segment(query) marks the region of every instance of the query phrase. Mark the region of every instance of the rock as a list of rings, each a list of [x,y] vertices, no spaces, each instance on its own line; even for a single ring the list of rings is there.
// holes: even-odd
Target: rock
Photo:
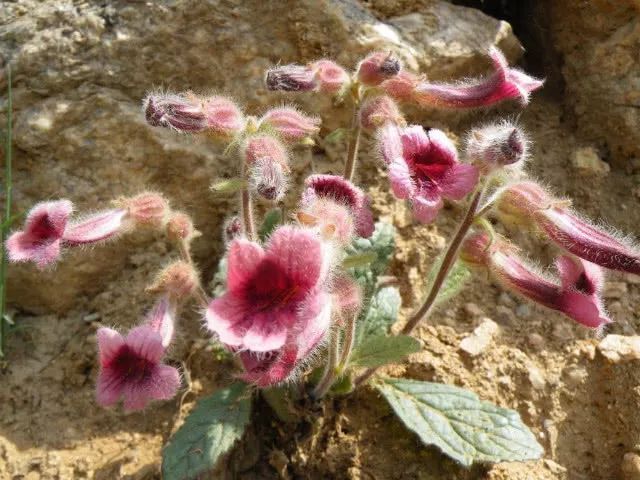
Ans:
[[[574,388],[584,382],[588,375],[588,374],[585,368],[575,365],[570,367],[569,367],[563,372],[565,377],[565,382],[569,388]]]
[[[624,455],[621,466],[622,480],[640,480],[640,456],[636,453],[629,452]]]
[[[541,350],[544,345],[545,341],[544,337],[537,333],[531,333],[527,338],[527,340],[530,346],[536,350]]]
[[[528,373],[528,377],[530,382],[532,386],[535,390],[539,390],[543,389],[546,385],[546,380],[543,372],[534,364],[531,363],[527,365]]]
[[[607,298],[616,299],[620,299],[626,296],[628,291],[627,284],[624,282],[605,282],[604,295]]]
[[[640,19],[637,0],[599,0],[588,2],[552,2],[552,8],[539,6],[548,10],[550,32],[555,48],[562,56],[562,72],[564,79],[566,101],[576,120],[581,136],[612,152],[612,164],[622,168],[626,167],[627,158],[640,156],[640,72],[634,67],[637,63],[637,53],[640,49]]]
[[[262,86],[264,70],[277,63],[306,62],[326,55],[351,68],[370,49],[395,51],[411,69],[426,70],[433,79],[475,75],[491,68],[484,52],[497,44],[513,62],[523,50],[508,24],[471,9],[439,0],[416,6],[414,13],[380,20],[364,3],[356,0],[301,0],[297,2],[266,2],[258,0],[217,4],[187,0],[167,2],[89,2],[24,0],[2,4],[4,21],[0,44],[3,62],[10,58],[13,74],[15,148],[20,154],[14,170],[15,213],[26,211],[38,200],[66,197],[72,199],[80,212],[107,207],[111,198],[153,188],[165,192],[175,207],[188,210],[203,235],[194,244],[193,255],[204,270],[211,271],[222,249],[219,228],[236,203],[234,198],[213,198],[207,187],[217,177],[237,175],[236,159],[223,155],[224,147],[202,137],[189,137],[147,127],[142,118],[139,104],[147,91],[157,88],[225,93],[234,97],[252,114],[259,114],[268,105],[294,101],[310,113],[325,114],[325,131],[348,124],[351,114],[348,104],[327,113],[332,102],[313,95],[284,96],[267,92]],[[131,272],[130,256],[164,240],[151,236],[133,236],[84,252],[71,252],[55,269],[41,274],[31,266],[11,266],[9,273],[9,302],[29,311],[67,311],[87,294],[96,295]],[[6,114],[6,96],[0,96],[0,116]],[[0,92],[6,92],[6,78],[0,75]],[[308,151],[294,152],[306,160]],[[428,112],[430,122],[439,113]],[[289,208],[298,200],[291,196]],[[158,255],[153,262],[165,261]]]
[[[574,150],[571,158],[573,166],[582,174],[600,177],[606,176],[610,170],[610,165],[601,160],[596,150],[592,147],[585,147]]]
[[[480,324],[472,333],[472,334],[462,340],[459,347],[462,351],[473,357],[478,356],[489,347],[493,340],[500,333],[500,327],[492,320],[486,317],[481,320]]]
[[[622,361],[626,361],[640,359],[640,336],[625,336],[612,334],[607,336],[598,344],[598,349],[603,356],[614,363],[618,363]]]
[[[482,316],[484,312],[483,311],[477,304],[470,302],[469,302],[464,305],[464,309],[467,314],[472,317],[478,317]]]

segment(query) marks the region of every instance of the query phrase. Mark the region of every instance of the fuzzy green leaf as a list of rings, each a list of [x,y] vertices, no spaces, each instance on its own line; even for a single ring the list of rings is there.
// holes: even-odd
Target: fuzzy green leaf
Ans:
[[[210,186],[210,189],[214,192],[221,195],[232,194],[237,192],[243,189],[247,184],[247,182],[241,178],[230,178],[217,181]]]
[[[385,379],[376,386],[405,426],[416,433],[424,444],[437,446],[444,453],[465,466],[469,466],[475,462],[520,461],[538,459],[543,454],[543,450],[536,440],[533,434],[522,421],[518,413],[481,400],[473,393],[458,387],[441,384],[402,379]]]
[[[394,234],[395,236],[395,230],[393,226],[382,222],[377,222],[373,233],[370,238],[357,238],[346,250],[347,258],[372,253],[376,255],[371,261],[363,265],[354,266],[348,270],[358,281],[365,289],[365,294],[371,294],[376,282],[378,276],[384,273],[387,269],[395,247]]]
[[[367,309],[364,315],[359,322],[358,343],[360,343],[364,337],[384,335],[388,333],[389,329],[395,322],[397,318],[401,304],[401,298],[397,287],[382,287],[371,298]]]
[[[351,364],[364,367],[376,367],[400,361],[405,357],[410,354],[420,351],[421,347],[421,343],[413,337],[403,335],[397,336],[388,336],[380,335],[366,338],[357,348],[353,353],[351,359]]]
[[[203,473],[214,469],[220,457],[231,449],[238,440],[242,437],[250,419],[251,407],[251,399],[245,384],[237,383],[200,401],[177,432],[173,436],[163,451],[162,472],[164,480],[189,480],[197,478]]]
[[[282,221],[282,213],[281,209],[276,208],[269,211],[265,214],[264,219],[258,233],[260,240],[265,241]]]

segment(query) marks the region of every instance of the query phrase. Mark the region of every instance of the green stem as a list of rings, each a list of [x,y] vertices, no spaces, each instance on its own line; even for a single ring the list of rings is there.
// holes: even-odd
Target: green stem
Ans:
[[[344,339],[342,351],[340,358],[339,365],[339,370],[344,371],[347,366],[350,359],[351,354],[355,345],[355,341],[357,324],[357,314],[351,314],[348,318],[345,326],[344,335]]]
[[[435,304],[437,298],[451,268],[454,264],[457,258],[459,250],[463,240],[475,221],[477,211],[483,192],[483,188],[478,188],[474,194],[470,204],[459,226],[447,249],[442,262],[424,302],[414,313],[409,319],[401,332],[402,335],[410,335],[420,321],[428,315]],[[357,377],[354,383],[356,387],[364,382],[369,378],[377,371],[377,368],[370,368]]]
[[[354,109],[352,122],[350,139],[348,147],[347,157],[345,165],[344,178],[350,181],[353,179],[354,174],[357,161],[361,132],[361,128],[359,118],[360,96],[358,89],[354,96]]]
[[[323,376],[314,389],[311,396],[316,399],[322,398],[329,390],[337,378],[337,372],[339,353],[339,348],[340,338],[339,331],[334,328],[331,332],[327,362]]]
[[[5,212],[1,234],[2,244],[0,266],[0,358],[4,358],[6,341],[5,331],[6,299],[6,281],[7,259],[5,248],[5,242],[10,225],[9,219],[11,218],[12,202],[12,93],[11,86],[12,82],[10,65],[7,63],[7,79],[8,87],[7,110],[7,124],[5,136]]]
[[[241,215],[245,234],[249,240],[254,241],[257,239],[256,230],[253,214],[252,198],[246,178],[247,176],[245,159],[242,159],[242,179],[245,180],[245,184],[241,191]]]

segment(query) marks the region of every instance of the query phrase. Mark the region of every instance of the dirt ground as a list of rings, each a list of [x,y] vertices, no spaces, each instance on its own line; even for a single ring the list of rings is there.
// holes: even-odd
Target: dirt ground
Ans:
[[[221,478],[258,479],[377,479],[472,480],[611,479],[622,478],[623,457],[640,449],[640,375],[637,361],[613,362],[601,354],[595,335],[566,319],[519,300],[477,274],[460,297],[438,309],[417,333],[426,347],[403,364],[388,369],[386,374],[459,385],[472,390],[484,399],[518,411],[546,449],[541,461],[461,468],[434,449],[425,447],[395,419],[386,403],[370,388],[325,404],[309,422],[285,426],[274,419],[265,405],[257,404],[254,424],[243,441],[225,463]],[[104,410],[95,404],[93,386],[97,374],[95,336],[98,326],[131,326],[149,305],[140,286],[171,253],[161,241],[146,249],[141,241],[120,278],[96,297],[78,299],[76,308],[66,316],[33,316],[19,310],[13,313],[19,328],[9,339],[9,353],[1,371],[0,408],[0,479],[159,479],[160,449],[198,398],[230,382],[229,361],[217,355],[205,336],[196,310],[184,311],[179,342],[170,356],[190,380],[190,389],[172,401],[156,404],[142,413],[124,414],[120,409]],[[520,119],[533,140],[530,170],[560,194],[573,197],[575,208],[620,230],[640,235],[640,165],[607,173],[578,173],[570,163],[574,149],[585,146],[575,139],[571,119],[564,117],[556,99],[544,94],[538,96]],[[392,199],[382,170],[374,166],[365,141],[361,179],[370,186],[376,212],[398,225],[397,252],[390,272],[402,280],[403,318],[418,303],[431,260],[441,251],[461,212],[450,206],[433,226],[415,225],[406,207]],[[640,279],[611,273],[606,295],[608,307],[616,321],[609,333],[632,335],[640,329]],[[501,333],[482,354],[471,359],[458,345],[486,316],[499,324]],[[512,232],[522,246],[547,261],[554,253],[549,246],[529,240],[526,232]],[[316,169],[337,170],[340,152],[314,153]],[[484,112],[467,118],[461,128],[486,119],[491,114]],[[131,296],[141,298],[132,309]]]

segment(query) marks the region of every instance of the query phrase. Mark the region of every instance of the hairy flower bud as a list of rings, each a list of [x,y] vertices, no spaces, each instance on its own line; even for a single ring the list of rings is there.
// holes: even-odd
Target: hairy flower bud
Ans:
[[[186,213],[180,212],[171,212],[171,213],[167,222],[167,234],[169,238],[175,241],[184,241],[188,243],[200,234],[194,227],[192,220]]]
[[[467,139],[466,150],[467,156],[482,172],[487,173],[495,169],[518,163],[522,164],[527,156],[527,140],[522,130],[518,127],[508,122],[499,123],[472,130]]]
[[[199,285],[199,279],[198,274],[192,265],[184,261],[176,261],[164,268],[157,276],[152,285],[147,288],[147,292],[166,294],[171,300],[183,300],[193,295]]]
[[[201,102],[194,96],[187,94],[148,94],[143,101],[143,111],[147,122],[152,126],[168,128],[181,132],[188,133],[195,133],[204,131],[207,127],[207,118],[202,108]]]
[[[243,226],[241,221],[238,216],[233,216],[226,221],[223,228],[223,239],[226,245],[235,239],[240,237],[243,233]]]
[[[320,92],[330,94],[339,94],[350,82],[349,74],[340,66],[331,60],[323,59],[312,63],[310,66],[314,73]]]
[[[227,137],[234,136],[244,129],[245,121],[241,110],[234,102],[227,98],[219,96],[214,96],[203,99],[202,106],[206,119],[208,131],[216,135]]]
[[[287,177],[281,164],[267,157],[256,160],[250,167],[250,186],[260,196],[269,201],[276,202],[282,199],[287,189]]]
[[[310,117],[298,112],[295,108],[283,107],[269,110],[260,120],[260,125],[264,125],[276,131],[281,137],[290,142],[296,142],[319,132],[320,119],[315,117]]]
[[[383,52],[374,52],[361,61],[358,67],[357,73],[358,79],[362,84],[369,86],[375,86],[392,77],[396,76],[401,71],[401,64],[398,58],[389,53]]]
[[[381,85],[381,87],[389,96],[398,101],[409,102],[413,100],[415,90],[421,78],[409,72],[402,71],[391,78],[384,81]]]
[[[465,238],[460,250],[460,259],[470,265],[480,267],[487,266],[490,254],[490,249],[492,245],[493,241],[489,233],[485,231],[472,233]]]
[[[145,192],[130,198],[119,199],[116,203],[126,209],[128,213],[128,219],[136,226],[140,225],[149,226],[156,228],[160,228],[165,225],[170,210],[168,203],[161,194],[153,192]]]
[[[275,91],[300,92],[312,91],[316,89],[318,84],[315,78],[314,71],[308,67],[300,65],[290,64],[269,69],[266,74],[265,83],[268,90]]]
[[[374,130],[388,123],[400,126],[404,126],[404,119],[398,108],[397,104],[388,96],[384,95],[367,99],[359,110],[360,122],[361,127],[368,130]]]

